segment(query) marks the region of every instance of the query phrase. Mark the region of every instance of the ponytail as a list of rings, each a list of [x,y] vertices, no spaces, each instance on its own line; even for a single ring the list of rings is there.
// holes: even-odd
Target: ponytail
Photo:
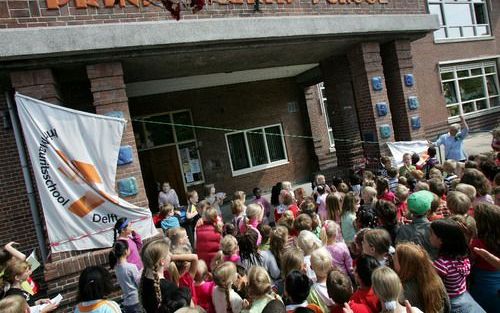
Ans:
[[[108,257],[109,261],[110,268],[113,269],[116,265],[119,259],[125,255],[127,250],[129,249],[128,242],[124,240],[119,240],[114,242],[113,248],[110,252]]]
[[[210,264],[210,268],[212,271],[217,267],[224,262],[224,254],[222,250],[219,250],[216,254],[212,259],[212,260]]]
[[[230,299],[230,290],[231,286],[229,285],[224,288],[226,300],[226,305],[227,307],[226,312],[229,313],[233,313],[233,312]]]
[[[176,262],[170,262],[169,267],[168,265],[168,270],[173,281],[177,286],[179,285],[179,281],[180,277],[179,271],[175,263]]]

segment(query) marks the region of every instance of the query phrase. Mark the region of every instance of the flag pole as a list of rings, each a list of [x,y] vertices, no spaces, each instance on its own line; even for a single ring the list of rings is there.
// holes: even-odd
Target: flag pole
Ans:
[[[30,172],[23,143],[19,125],[17,121],[17,115],[14,109],[11,95],[8,91],[4,93],[6,99],[12,126],[18,151],[25,184],[31,212],[33,219],[38,243],[40,250],[43,265],[46,262],[48,253],[40,217],[35,195],[33,187],[33,183]]]

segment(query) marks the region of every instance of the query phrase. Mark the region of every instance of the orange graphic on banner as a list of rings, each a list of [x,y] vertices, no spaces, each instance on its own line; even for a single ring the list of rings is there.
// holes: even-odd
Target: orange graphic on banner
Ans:
[[[71,212],[79,216],[79,217],[83,217],[99,206],[105,202],[96,194],[92,192],[88,191],[85,195],[76,201],[72,203],[69,209]]]
[[[95,167],[91,164],[86,163],[78,161],[72,160],[71,162],[75,167],[83,176],[84,180],[89,183],[92,183],[97,184],[102,183],[102,181]]]

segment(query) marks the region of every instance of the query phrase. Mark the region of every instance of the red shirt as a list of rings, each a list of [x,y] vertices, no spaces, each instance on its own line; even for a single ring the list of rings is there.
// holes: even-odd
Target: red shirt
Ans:
[[[195,285],[196,294],[198,299],[198,305],[199,305],[208,313],[215,313],[215,309],[213,305],[212,298],[212,293],[214,286],[215,288],[215,283],[212,281],[206,281],[199,285]]]
[[[388,201],[394,203],[395,201],[395,196],[393,192],[389,191],[386,191],[382,196],[378,197],[378,199]]]
[[[377,313],[381,311],[381,305],[379,300],[372,288],[366,289],[357,288],[359,289],[351,296],[350,301],[367,306],[369,312],[373,313]]]
[[[349,305],[351,309],[354,313],[369,313],[371,312],[368,306],[351,301],[350,300]],[[330,313],[343,313],[343,305],[339,305],[335,304],[331,309]]]
[[[192,300],[195,305],[199,304],[198,303],[198,300],[196,290],[194,283],[194,279],[193,278],[189,272],[185,272],[179,279],[179,287],[186,287],[190,289],[192,296]]]
[[[477,268],[482,270],[495,272],[497,271],[495,267],[494,267],[482,258],[482,257],[475,253],[473,253],[474,260],[475,262],[473,268]],[[480,239],[474,239],[471,241],[470,248],[472,252],[474,247],[477,247],[483,249],[488,250],[486,246],[482,240]],[[499,257],[499,254],[495,256]]]

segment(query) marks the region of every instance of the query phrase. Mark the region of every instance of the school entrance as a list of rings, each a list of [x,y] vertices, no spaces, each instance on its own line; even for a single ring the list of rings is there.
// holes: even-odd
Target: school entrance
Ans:
[[[204,178],[197,143],[195,130],[189,125],[193,125],[190,110],[181,110],[145,116],[133,117],[133,125],[134,131],[145,188],[151,210],[155,213],[158,209],[158,193],[163,182],[169,182],[171,187],[177,192],[181,206],[186,204],[186,192],[188,187],[204,183]]]

